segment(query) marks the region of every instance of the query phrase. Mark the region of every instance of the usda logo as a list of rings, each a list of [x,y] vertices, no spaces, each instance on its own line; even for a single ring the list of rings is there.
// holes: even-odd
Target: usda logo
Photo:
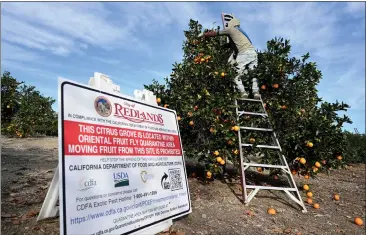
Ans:
[[[118,172],[120,173],[113,173],[114,185],[116,187],[120,187],[129,186],[129,178],[127,173],[123,172]]]

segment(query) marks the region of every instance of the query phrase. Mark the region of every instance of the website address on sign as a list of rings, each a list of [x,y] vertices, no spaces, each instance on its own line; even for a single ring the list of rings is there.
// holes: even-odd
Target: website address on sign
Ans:
[[[91,213],[85,216],[71,218],[70,221],[71,225],[83,223],[88,221],[97,219],[103,217],[118,214],[125,213],[128,211],[132,209],[136,209],[142,207],[151,205],[156,203],[163,202],[167,200],[171,200],[180,197],[177,195],[170,195],[172,196],[162,197],[164,198],[145,200],[138,203],[123,207],[121,207],[114,209],[113,208],[109,210],[103,212],[95,213]],[[116,220],[118,220],[118,221],[114,221],[115,223],[124,219],[122,218]]]

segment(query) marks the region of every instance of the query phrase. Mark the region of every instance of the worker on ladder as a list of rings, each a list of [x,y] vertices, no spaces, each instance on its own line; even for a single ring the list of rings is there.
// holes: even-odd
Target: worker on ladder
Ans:
[[[253,45],[247,34],[240,28],[240,20],[232,16],[231,19],[226,25],[226,29],[218,31],[210,31],[205,33],[201,33],[198,37],[206,37],[225,36],[229,36],[229,45],[235,50],[232,54],[229,59],[229,63],[234,64],[236,61],[238,64],[238,74],[235,79],[235,82],[243,98],[248,98],[248,93],[246,92],[242,82],[239,78],[243,73],[247,74],[246,66],[249,69],[253,69],[258,63],[257,54]],[[259,90],[256,78],[252,78],[252,88],[255,100],[260,98]]]

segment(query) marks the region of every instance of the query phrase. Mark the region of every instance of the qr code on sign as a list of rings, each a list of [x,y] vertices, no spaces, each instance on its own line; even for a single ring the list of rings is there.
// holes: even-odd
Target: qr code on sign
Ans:
[[[169,174],[171,189],[172,191],[180,189],[184,188],[183,187],[181,172],[181,170],[179,169],[169,169]]]

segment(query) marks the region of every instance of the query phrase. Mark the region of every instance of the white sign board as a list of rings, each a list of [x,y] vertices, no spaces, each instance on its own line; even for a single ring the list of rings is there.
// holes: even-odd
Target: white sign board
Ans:
[[[59,144],[60,180],[60,234],[128,234],[136,232],[167,220],[182,216],[191,212],[191,205],[180,135],[175,111],[151,105],[104,92],[67,80],[59,79]]]

